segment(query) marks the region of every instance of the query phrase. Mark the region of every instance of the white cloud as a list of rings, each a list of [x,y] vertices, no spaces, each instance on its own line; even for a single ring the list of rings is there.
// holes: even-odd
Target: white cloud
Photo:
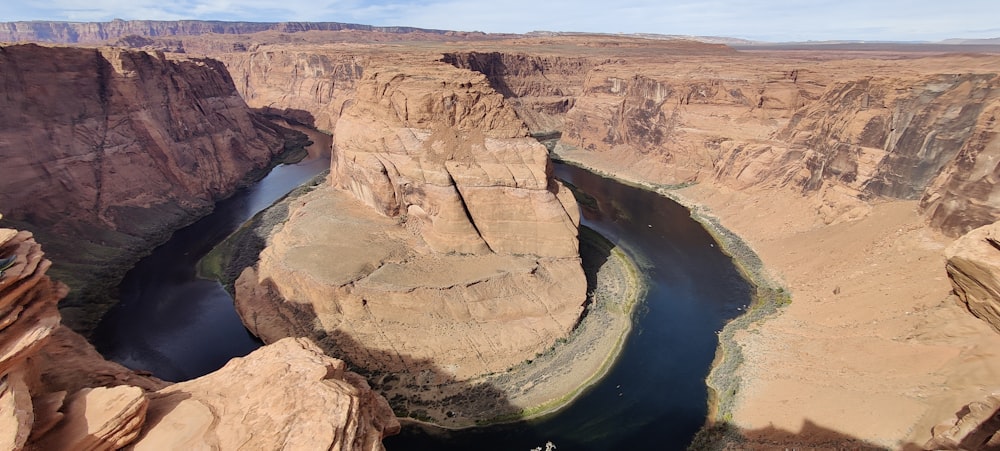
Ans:
[[[505,2],[460,0],[182,0],[174,2],[159,0],[88,0],[83,7],[79,0],[28,0],[6,6],[6,20],[48,20],[105,21],[113,18],[166,20],[181,19],[268,21],[329,21],[491,32],[523,32],[535,30],[651,33],[730,36],[770,40],[846,39],[883,40],[933,40],[951,37],[995,37],[1000,35],[995,21],[1000,15],[1000,2],[993,0],[913,1],[891,0],[824,0],[816,1],[788,0],[673,0],[567,1],[509,0]]]

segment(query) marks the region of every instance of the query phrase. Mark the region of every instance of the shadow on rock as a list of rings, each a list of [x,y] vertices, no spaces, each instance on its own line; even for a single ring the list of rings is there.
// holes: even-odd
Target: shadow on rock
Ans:
[[[700,431],[688,449],[693,450],[741,450],[800,449],[861,450],[883,450],[888,448],[817,424],[807,419],[803,423],[799,431],[794,432],[770,426],[758,429],[742,430],[727,422],[717,423]],[[913,443],[903,444],[899,449],[911,451],[923,450],[923,447]]]
[[[315,123],[315,117],[311,112],[304,110],[289,108],[282,109],[268,106],[254,109],[254,111],[259,113],[271,120],[283,120],[288,122],[289,124],[311,128],[316,128]]]

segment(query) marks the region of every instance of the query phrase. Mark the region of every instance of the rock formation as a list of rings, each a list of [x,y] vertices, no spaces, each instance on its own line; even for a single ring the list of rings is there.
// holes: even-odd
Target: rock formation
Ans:
[[[588,58],[576,58],[569,56],[545,56],[507,52],[469,52],[465,53],[446,53],[442,60],[457,67],[483,73],[488,79],[492,87],[509,101],[532,132],[542,134],[563,131],[563,115],[573,107],[577,98],[582,94],[583,78],[598,62]]]
[[[130,445],[140,449],[214,448],[229,449],[247,446],[257,449],[279,448],[377,450],[384,436],[398,431],[399,425],[384,399],[375,394],[361,377],[344,369],[344,362],[328,357],[306,339],[287,339],[231,362],[218,372],[174,386],[136,373],[101,358],[80,336],[62,326],[56,304],[66,293],[66,287],[45,275],[50,265],[30,233],[0,228],[0,257],[15,256],[15,262],[0,275],[0,424],[0,445],[7,449],[117,449]]]
[[[206,34],[248,34],[269,31],[288,33],[311,31],[331,31],[352,30],[371,31],[385,33],[405,33],[446,34],[444,30],[432,30],[409,27],[379,27],[366,25],[329,22],[282,22],[278,23],[256,22],[237,22],[182,20],[178,21],[124,20],[117,19],[110,22],[65,22],[25,21],[0,23],[0,42],[42,42],[68,44],[82,43],[96,44],[131,36],[144,37],[161,37],[194,36]]]
[[[218,58],[225,63],[236,82],[236,87],[249,105],[256,108],[278,110],[285,116],[322,130],[333,130],[346,101],[352,97],[362,73],[362,67],[367,59],[367,54],[305,46],[290,46],[282,48],[268,47],[261,51],[238,52],[219,54]]]
[[[975,72],[959,75],[910,71],[853,79],[834,68],[797,69],[781,73],[763,69],[760,74],[724,71],[701,63],[696,74],[687,73],[691,65],[667,74],[658,66],[638,65],[598,66],[587,75],[583,94],[566,115],[563,143],[594,152],[611,152],[624,161],[644,165],[650,176],[672,183],[714,180],[739,189],[754,187],[794,187],[815,198],[830,222],[853,218],[865,213],[864,201],[876,198],[920,199],[933,225],[954,236],[1000,218],[1000,206],[989,199],[994,191],[989,175],[996,169],[988,156],[998,151],[995,117],[1000,104],[1000,81],[994,73]],[[881,72],[883,68],[872,62],[858,60],[857,65]]]
[[[946,251],[947,262],[947,271],[959,300],[972,314],[987,322],[1000,334],[1000,223],[995,223],[973,230],[954,242]]]
[[[177,58],[163,54],[106,49],[59,48],[30,45],[0,47],[0,77],[4,96],[0,97],[0,202],[8,224],[37,231],[58,261],[54,273],[75,289],[64,311],[72,326],[87,331],[103,311],[100,305],[108,302],[103,293],[141,255],[179,226],[212,208],[214,202],[233,193],[251,172],[265,167],[284,147],[284,131],[251,112],[237,93],[225,67],[215,60]]]
[[[959,412],[954,419],[936,426],[933,431],[933,438],[924,445],[924,449],[933,450],[992,450],[1000,448],[1000,395],[995,393],[988,396],[983,400],[970,403]]]
[[[382,450],[381,439],[399,431],[399,424],[385,399],[373,392],[362,377],[346,370],[342,361],[328,357],[309,340],[289,338],[261,348],[244,358],[233,359],[221,369],[200,378],[170,386],[150,394],[146,427],[134,445],[134,450],[191,449],[206,446],[221,449],[315,449]]]
[[[586,285],[578,254],[578,210],[569,191],[553,179],[545,148],[528,136],[527,128],[482,75],[438,63],[422,63],[418,69],[375,65],[366,68],[356,95],[337,123],[331,185],[294,200],[287,224],[271,238],[256,268],[248,268],[237,281],[236,300],[245,324],[267,343],[288,335],[312,336],[327,350],[376,375],[390,375],[402,386],[442,386],[502,371],[548,349],[574,327],[582,311]]]

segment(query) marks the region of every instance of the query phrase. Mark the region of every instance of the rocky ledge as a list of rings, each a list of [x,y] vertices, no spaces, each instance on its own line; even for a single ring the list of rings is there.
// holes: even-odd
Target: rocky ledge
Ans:
[[[67,293],[66,285],[52,281],[45,273],[51,265],[30,232],[0,229],[0,259],[15,258],[0,274],[0,449],[84,449],[105,450],[133,446],[137,449],[235,449],[241,447],[256,449],[335,449],[382,450],[381,439],[400,428],[386,401],[373,392],[361,377],[345,370],[344,362],[328,357],[307,339],[286,339],[231,362],[218,371],[198,379],[172,385],[134,372],[104,359],[80,336],[61,325],[56,303]]]
[[[972,314],[988,323],[1000,333],[1000,222],[975,229],[955,241],[946,251],[948,262],[946,268],[956,295],[960,301]]]

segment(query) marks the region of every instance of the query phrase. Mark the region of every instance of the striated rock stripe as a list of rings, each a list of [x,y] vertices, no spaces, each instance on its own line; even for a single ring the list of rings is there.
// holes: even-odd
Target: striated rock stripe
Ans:
[[[226,69],[220,62],[114,49],[57,48],[34,45],[0,46],[0,157],[4,162],[0,175],[0,199],[5,223],[35,231],[45,242],[58,263],[52,271],[75,289],[63,307],[71,326],[89,330],[107,301],[103,294],[135,259],[168,233],[212,207],[215,201],[234,192],[251,171],[267,166],[284,145],[283,132],[250,111],[237,92]]]
[[[946,269],[958,298],[971,313],[990,324],[994,329],[1000,332],[1000,222],[975,229],[960,238],[947,248],[945,254],[948,259]]]

